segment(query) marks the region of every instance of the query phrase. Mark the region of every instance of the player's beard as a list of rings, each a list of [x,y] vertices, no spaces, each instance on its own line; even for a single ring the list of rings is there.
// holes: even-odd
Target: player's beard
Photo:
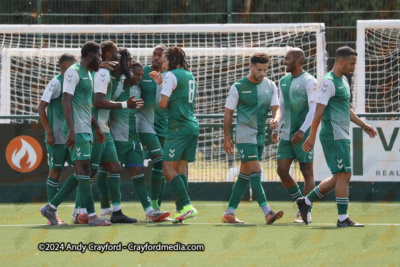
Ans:
[[[97,72],[99,70],[100,64],[94,56],[91,61],[89,63],[89,69],[91,69],[93,71]]]
[[[163,66],[162,62],[156,61],[152,61],[152,68],[154,69],[158,69],[162,68],[162,64]]]

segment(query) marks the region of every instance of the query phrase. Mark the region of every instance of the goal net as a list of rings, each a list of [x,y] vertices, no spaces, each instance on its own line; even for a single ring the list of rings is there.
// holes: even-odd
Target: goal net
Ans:
[[[161,43],[167,46],[180,46],[186,52],[190,68],[196,79],[198,86],[195,109],[201,127],[196,162],[190,166],[190,180],[199,182],[214,181],[233,181],[237,175],[240,162],[239,155],[236,150],[233,157],[228,157],[223,150],[223,131],[222,126],[225,100],[232,84],[247,75],[250,55],[256,52],[266,52],[272,59],[266,76],[276,82],[285,74],[283,59],[284,55],[290,47],[301,47],[306,55],[305,69],[321,80],[326,70],[326,56],[324,30],[324,24],[312,24],[236,24],[216,25],[212,24],[200,25],[44,25],[30,26],[0,25],[1,65],[1,86],[0,107],[1,115],[37,115],[37,107],[46,84],[59,72],[56,64],[59,56],[66,52],[74,54],[79,57],[81,46],[87,41],[95,41],[114,40],[119,47],[128,48],[135,59],[146,65],[151,64],[151,55],[154,47]],[[263,180],[276,180],[275,145],[266,146],[263,161]],[[17,123],[23,120],[12,120]]]
[[[400,30],[400,20],[373,20],[369,21],[357,21],[357,47],[358,57],[355,75],[355,85],[353,89],[354,102],[357,113],[373,113],[400,112]]]

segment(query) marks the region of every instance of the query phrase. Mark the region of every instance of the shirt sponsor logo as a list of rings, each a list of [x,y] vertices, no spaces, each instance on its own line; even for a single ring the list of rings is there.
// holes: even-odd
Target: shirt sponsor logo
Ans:
[[[242,91],[243,94],[250,93],[252,92],[250,91]]]
[[[151,150],[151,152],[161,151],[159,150],[161,149],[154,149],[156,150]]]
[[[85,77],[81,78],[85,80],[88,79],[88,77],[84,78]]]
[[[338,89],[343,89],[343,87],[338,87]]]
[[[251,155],[253,156],[248,156],[248,158],[256,158],[258,156],[255,155]]]
[[[286,84],[282,84],[282,86],[286,86]]]
[[[141,80],[144,82],[152,82],[154,80]]]

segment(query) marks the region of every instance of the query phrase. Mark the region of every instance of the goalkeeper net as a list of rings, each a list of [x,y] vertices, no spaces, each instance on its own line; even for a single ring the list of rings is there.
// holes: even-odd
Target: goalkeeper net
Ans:
[[[400,37],[400,20],[378,20],[374,21],[357,21],[357,49],[358,55],[357,66],[355,74],[355,85],[353,89],[354,102],[357,113],[373,113],[400,112]]]
[[[1,51],[1,94],[0,105],[1,115],[37,115],[37,108],[42,94],[47,84],[59,71],[57,65],[58,56],[66,52],[80,56],[80,47],[87,41],[95,41],[99,43],[105,40],[114,40],[119,47],[128,48],[135,59],[146,65],[151,64],[151,55],[154,47],[161,43],[167,46],[180,46],[186,52],[191,71],[196,78],[198,86],[195,109],[201,127],[196,162],[190,166],[190,180],[199,182],[214,181],[233,181],[238,172],[238,168],[240,164],[239,153],[235,152],[233,157],[228,157],[223,150],[223,131],[222,126],[225,100],[232,84],[247,75],[250,55],[256,52],[265,52],[271,57],[271,63],[268,69],[267,77],[277,83],[285,73],[283,58],[289,47],[301,47],[306,55],[305,69],[321,80],[326,70],[326,61],[324,24],[250,24],[206,25],[48,25],[26,26],[1,25],[0,37]],[[262,163],[264,180],[276,180],[276,145],[266,146]],[[298,172],[294,171],[295,177],[299,177]],[[20,122],[23,120],[13,120],[13,122]]]

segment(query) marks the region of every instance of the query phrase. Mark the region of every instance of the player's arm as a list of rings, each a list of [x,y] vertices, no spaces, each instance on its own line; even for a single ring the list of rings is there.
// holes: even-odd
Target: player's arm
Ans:
[[[302,147],[305,152],[310,152],[314,146],[316,137],[317,130],[322,118],[324,110],[328,104],[330,98],[335,96],[335,87],[332,81],[328,80],[323,80],[317,88],[316,104],[317,102],[315,111],[311,125],[310,134],[304,143]]]
[[[143,104],[142,99],[134,100],[135,95],[130,97],[126,102],[115,102],[106,100],[105,98],[107,91],[108,84],[110,83],[111,79],[110,75],[108,71],[104,69],[100,69],[94,76],[94,85],[95,101],[94,105],[96,108],[113,110],[114,109],[128,108],[133,109],[139,109]]]
[[[372,126],[367,124],[360,119],[354,112],[351,108],[350,110],[350,120],[357,125],[362,128],[364,132],[368,134],[370,138],[374,138],[377,134],[377,133],[376,129]]]
[[[74,95],[75,89],[78,84],[80,79],[78,74],[75,69],[68,69],[64,75],[63,92],[62,105],[65,119],[68,129],[68,133],[66,142],[65,147],[73,148],[75,143],[75,130],[72,117],[72,107],[71,103]]]
[[[280,105],[279,106],[278,92],[277,88],[274,83],[274,87],[271,101],[270,106],[272,113],[272,118],[269,122],[271,130],[277,129],[278,126],[281,118]]]
[[[229,155],[232,155],[233,149],[233,143],[231,139],[231,130],[234,111],[235,111],[239,102],[239,97],[237,89],[235,85],[232,85],[227,98],[225,106],[225,110],[223,127],[224,131],[224,148],[225,152]]]
[[[106,138],[99,125],[93,114],[92,113],[92,117],[91,124],[95,130],[96,138],[99,143],[104,143],[106,140]]]
[[[299,130],[293,134],[292,138],[291,143],[299,143],[303,140],[304,134],[308,129],[311,125],[314,115],[316,107],[316,101],[317,83],[315,79],[313,79],[308,82],[306,87],[308,102],[309,111],[306,116],[305,120]]]
[[[177,81],[176,77],[172,72],[168,72],[165,77],[165,79],[163,87],[160,94],[161,94],[161,98],[159,104],[161,109],[162,108],[167,108],[169,99],[172,94],[173,90],[177,87]]]
[[[271,140],[273,143],[277,143],[279,141],[278,138],[279,131],[281,128],[284,121],[285,111],[283,94],[280,86],[280,80],[279,83],[278,89],[279,93],[279,104],[280,108],[281,118],[279,122],[278,127],[272,131]]]
[[[110,70],[114,70],[115,66],[116,66],[120,63],[117,61],[102,61],[100,64],[100,68],[105,68]]]
[[[61,91],[61,86],[60,82],[56,79],[52,79],[45,89],[38,107],[38,111],[41,122],[46,132],[47,136],[47,144],[51,146],[54,146],[55,142],[55,137],[53,132],[49,124],[48,119],[46,112],[46,108],[52,99],[56,98],[60,95]]]

